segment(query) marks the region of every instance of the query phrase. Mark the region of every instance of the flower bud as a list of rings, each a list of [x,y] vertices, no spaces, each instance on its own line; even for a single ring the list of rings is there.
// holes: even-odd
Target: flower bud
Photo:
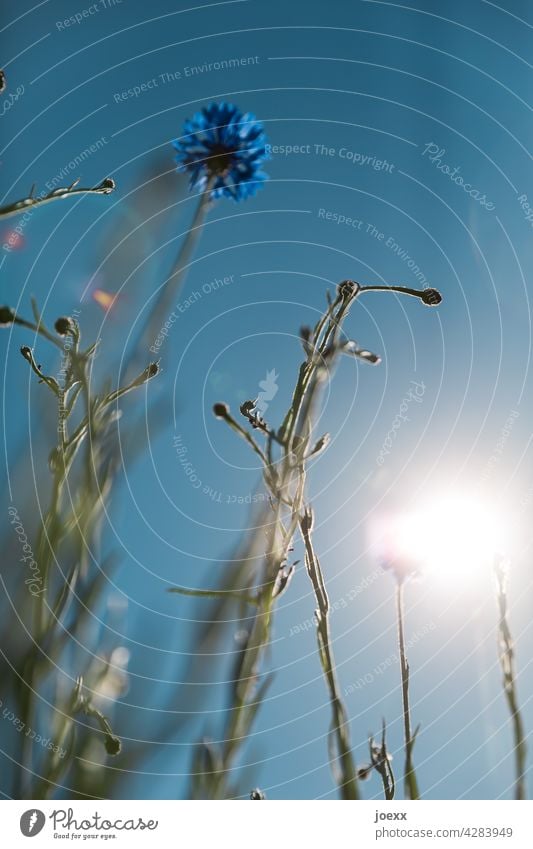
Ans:
[[[308,534],[312,531],[314,523],[314,515],[313,511],[311,507],[306,507],[303,515],[300,520],[300,524],[303,534]]]
[[[112,178],[106,177],[101,183],[98,187],[98,190],[105,194],[110,193],[115,190],[116,186],[115,182]]]
[[[149,364],[137,378],[132,382],[131,387],[137,387],[142,385],[153,378],[159,373],[160,369],[159,363],[155,362]]]
[[[15,313],[10,307],[6,306],[0,306],[0,326],[7,326],[10,324],[12,324],[15,318]]]
[[[55,330],[59,335],[64,336],[72,332],[74,327],[71,317],[61,317],[56,320],[54,326]]]
[[[422,302],[427,306],[436,306],[440,304],[442,300],[441,294],[434,287],[429,289],[425,289],[422,294],[421,297]]]
[[[222,403],[216,403],[213,407],[213,411],[216,418],[221,419],[226,419],[229,414],[229,408],[226,404]]]
[[[360,288],[359,284],[355,281],[349,280],[343,280],[337,287],[338,294],[345,299],[349,299],[355,296]]]
[[[240,406],[240,413],[245,417],[249,419],[253,416],[253,412],[256,407],[256,400],[245,400]]]
[[[119,754],[121,750],[121,742],[119,738],[108,734],[105,739],[105,744],[106,752],[110,755],[115,756]]]
[[[363,782],[369,778],[373,768],[373,764],[369,764],[358,769],[357,772],[357,778]]]

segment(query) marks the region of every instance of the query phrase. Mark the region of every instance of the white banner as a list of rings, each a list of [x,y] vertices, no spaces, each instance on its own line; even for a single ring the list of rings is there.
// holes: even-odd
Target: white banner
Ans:
[[[2,806],[2,847],[32,847],[37,848],[70,844],[127,847],[181,847],[235,849],[244,844],[251,849],[288,849],[292,846],[319,847],[327,849],[367,849],[371,846],[396,847],[478,847],[529,849],[533,844],[532,832],[533,810],[531,802],[493,801],[426,801],[397,803],[314,801],[267,801],[261,805],[239,802],[139,801],[81,801],[39,802],[34,806],[26,801],[3,801]]]

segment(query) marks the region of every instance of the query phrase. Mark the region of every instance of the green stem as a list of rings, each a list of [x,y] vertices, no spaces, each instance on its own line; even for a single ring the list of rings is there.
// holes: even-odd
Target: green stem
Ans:
[[[505,564],[497,560],[495,568],[497,587],[497,599],[499,614],[499,655],[503,678],[503,686],[505,695],[512,721],[514,745],[515,769],[515,800],[525,800],[527,796],[525,779],[527,748],[523,721],[519,706],[517,694],[514,651],[514,645],[508,622],[508,607]]]
[[[317,376],[331,350],[333,359],[336,354],[334,340],[357,292],[356,288],[340,291],[315,329],[313,345],[306,361],[300,369],[290,408],[279,431],[282,453],[279,476],[266,478],[275,506],[275,514],[271,525],[272,543],[266,556],[260,591],[257,595],[258,607],[240,666],[225,733],[225,742],[220,764],[214,775],[210,773],[211,783],[208,790],[214,798],[223,798],[228,791],[228,775],[233,761],[249,735],[260,699],[256,687],[263,657],[269,645],[275,602],[273,592],[277,575],[283,563],[287,560],[294,535],[297,531],[304,500],[306,474],[305,461],[306,448],[311,435],[315,400],[323,383]],[[347,720],[336,682],[326,617],[320,629],[321,656],[327,668],[327,680],[331,695],[333,718],[332,728],[338,745],[342,776],[341,783],[344,798],[357,798],[356,779],[347,736]],[[250,442],[252,449],[260,454],[265,467],[272,467],[271,447],[272,434],[267,435],[267,452],[264,456],[253,439],[245,436],[246,432],[232,420],[227,422]],[[223,419],[229,416],[216,414]]]
[[[412,758],[412,753],[416,736],[412,734],[411,725],[409,699],[409,666],[406,655],[404,629],[403,581],[399,579],[396,590],[396,599],[400,661],[402,686],[403,717],[404,725],[405,759],[404,785],[407,798],[414,800],[420,799],[416,775]]]
[[[340,776],[339,785],[343,800],[359,800],[356,770],[352,754],[348,726],[347,714],[339,690],[329,628],[329,600],[319,560],[315,553],[311,536],[313,520],[311,510],[307,509],[300,521],[300,529],[305,548],[307,570],[314,590],[318,608],[315,613],[317,624],[317,636],[319,648],[319,655],[330,698],[332,713],[332,732],[335,738],[340,766]]]
[[[211,193],[215,179],[211,177],[199,199],[191,224],[179,249],[166,282],[161,288],[152,307],[138,343],[133,350],[129,364],[153,345],[158,336],[165,321],[168,317],[174,304],[176,296],[185,279],[189,264],[201,234],[207,213],[211,205]]]

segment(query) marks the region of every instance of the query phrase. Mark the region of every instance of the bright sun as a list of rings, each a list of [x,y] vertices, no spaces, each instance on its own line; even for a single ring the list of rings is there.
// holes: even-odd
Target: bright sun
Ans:
[[[478,498],[457,494],[435,499],[422,507],[378,521],[372,532],[373,543],[382,559],[387,558],[417,565],[426,573],[436,573],[444,577],[465,577],[482,569],[490,569],[496,553],[506,553],[508,545],[504,518],[499,511]]]

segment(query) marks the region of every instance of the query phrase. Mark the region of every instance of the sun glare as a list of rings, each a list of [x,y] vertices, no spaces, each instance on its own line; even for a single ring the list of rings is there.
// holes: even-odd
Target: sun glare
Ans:
[[[491,505],[479,499],[462,495],[448,495],[411,511],[380,520],[372,531],[373,544],[380,560],[386,563],[405,563],[426,573],[438,574],[445,578],[452,575],[456,578],[491,568],[496,553],[505,553],[508,549],[504,516]]]

